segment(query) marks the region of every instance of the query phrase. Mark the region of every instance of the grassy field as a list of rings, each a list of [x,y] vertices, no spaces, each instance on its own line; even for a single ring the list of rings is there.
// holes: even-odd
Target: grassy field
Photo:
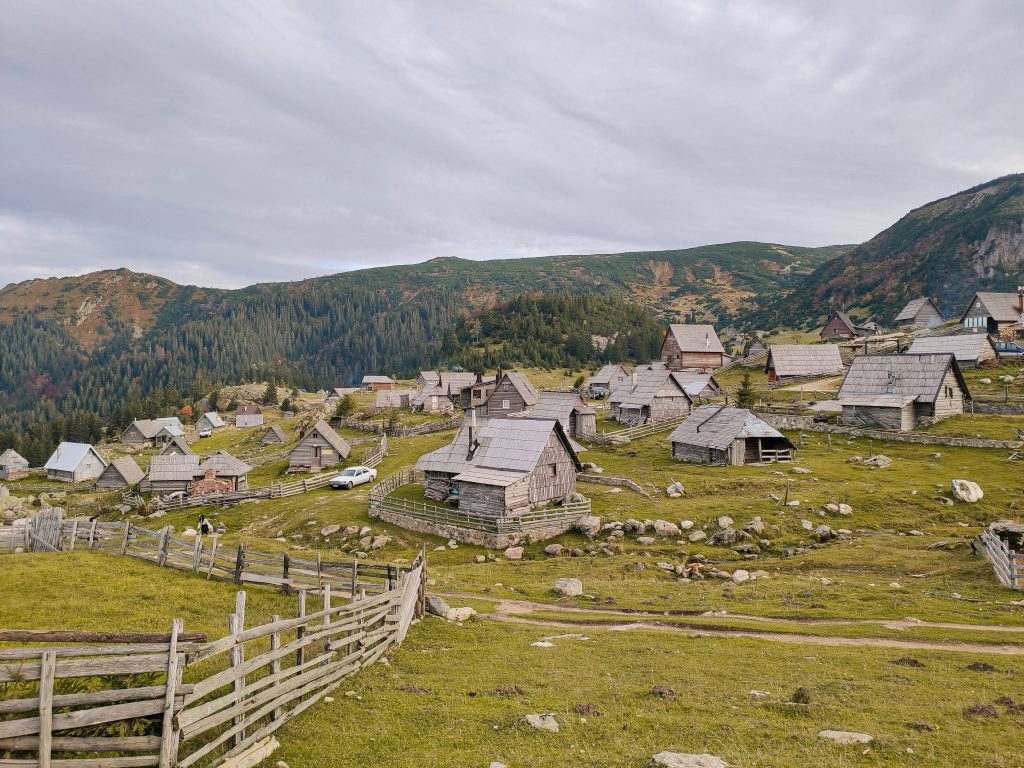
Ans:
[[[1009,451],[935,447],[793,432],[801,474],[786,466],[708,468],[671,462],[664,434],[619,447],[594,448],[583,455],[611,476],[631,477],[651,495],[581,483],[602,519],[690,520],[710,535],[725,514],[740,528],[760,516],[770,542],[753,562],[726,548],[665,538],[643,546],[632,535],[615,545],[614,556],[546,557],[543,543],[529,544],[523,561],[399,529],[367,517],[367,487],[169,514],[152,525],[192,526],[200,511],[227,525],[226,546],[245,540],[251,550],[322,550],[326,556],[351,557],[359,543],[319,533],[326,524],[366,525],[395,539],[371,558],[398,562],[427,547],[431,590],[455,605],[471,605],[480,615],[460,626],[427,616],[390,660],[349,680],[332,702],[318,705],[278,734],[283,746],[266,765],[282,759],[294,766],[437,765],[640,766],[661,750],[717,753],[735,766],[949,766],[1020,767],[1024,716],[1005,702],[1024,703],[1024,595],[999,586],[987,561],[970,554],[969,542],[987,522],[1024,511],[1024,462],[1008,460]],[[164,630],[174,616],[184,617],[187,630],[222,635],[235,588],[106,554],[0,555],[4,576],[0,626]],[[722,569],[765,569],[768,577],[740,584],[714,579],[681,583],[657,564],[679,562],[700,553]],[[392,440],[380,476],[390,474],[451,439],[450,433]],[[249,614],[254,620],[294,612],[294,598],[250,586]],[[942,423],[952,430],[1002,437],[1016,422],[1005,417],[967,416]],[[824,728],[864,731],[876,737],[870,747],[837,747],[815,737]],[[986,493],[979,504],[945,504],[952,478],[976,480]],[[558,734],[534,731],[519,723],[522,714],[553,711],[562,727]],[[586,596],[560,600],[551,586],[561,575],[581,578]],[[820,545],[803,521],[850,530],[846,537]],[[883,453],[894,461],[885,470],[866,466],[854,458]],[[236,450],[247,437],[237,431],[210,438]],[[593,548],[581,534],[567,534],[557,540],[567,547]],[[830,500],[852,505],[849,518],[823,511]],[[285,470],[280,460],[260,468],[258,478],[274,478]],[[687,489],[684,498],[669,499],[663,489],[676,479]],[[973,705],[994,705],[996,718],[964,714]],[[788,703],[801,686],[809,691],[809,705]],[[655,684],[674,690],[674,701],[651,694]],[[996,668],[986,673],[967,669],[979,660]],[[910,656],[924,666],[892,663]],[[530,645],[550,636],[553,648]],[[799,508],[778,503],[786,494]]]

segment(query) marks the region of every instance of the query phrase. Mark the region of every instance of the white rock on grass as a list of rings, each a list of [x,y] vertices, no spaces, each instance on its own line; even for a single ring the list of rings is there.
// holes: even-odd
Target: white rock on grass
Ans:
[[[717,520],[718,527],[721,529],[725,529],[731,527],[733,523],[733,519],[728,516],[720,516]]]
[[[431,614],[444,618],[447,618],[448,613],[452,610],[451,608],[442,598],[434,596],[429,596],[426,601],[426,611]]]
[[[955,479],[951,481],[951,494],[958,500],[967,503],[974,503],[982,499],[984,495],[983,491],[978,484],[971,481],[960,479]]]
[[[558,733],[560,729],[557,721],[553,713],[546,713],[544,714],[527,714],[522,719],[525,723],[535,729],[549,731],[547,732]]]
[[[544,549],[545,554],[552,557],[557,557],[563,554],[564,548],[561,544],[556,543],[546,546]]]
[[[452,608],[447,612],[446,619],[453,622],[463,622],[476,615],[476,611],[472,608],[467,606],[468,607]]]
[[[515,561],[522,560],[524,552],[523,547],[509,547],[503,552],[506,559]]]
[[[581,518],[575,523],[574,528],[581,533],[588,536],[595,536],[601,531],[601,518],[593,515],[589,515]]]
[[[826,729],[818,732],[818,737],[823,739],[830,740],[836,743],[844,745],[861,744],[866,744],[873,741],[873,737],[867,734],[855,732]]]
[[[663,537],[678,537],[681,533],[680,528],[674,523],[664,520],[659,519],[654,521],[654,529],[657,535]]]
[[[667,752],[660,752],[653,757],[654,764],[668,768],[728,768],[728,764],[722,758],[708,754],[698,754]]]
[[[746,570],[742,569],[738,569],[732,573],[732,580],[736,583],[741,583],[746,581],[750,579],[750,573]]]
[[[698,530],[691,533],[687,537],[689,541],[694,543],[699,542],[706,539],[707,537],[705,532],[701,530]]]
[[[583,594],[583,585],[582,581],[576,578],[564,577],[556,580],[553,588],[556,593],[564,597],[571,597]]]
[[[680,529],[684,531],[691,529],[695,525],[694,521],[690,520],[682,520],[679,524]]]

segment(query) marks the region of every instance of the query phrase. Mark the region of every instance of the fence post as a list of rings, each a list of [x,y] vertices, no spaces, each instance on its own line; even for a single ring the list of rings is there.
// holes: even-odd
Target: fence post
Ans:
[[[173,619],[168,654],[167,676],[164,701],[159,760],[159,768],[171,768],[176,762],[178,740],[180,735],[174,723],[174,707],[176,692],[181,676],[181,670],[178,663],[177,642],[178,636],[183,630],[183,623],[181,619]]]
[[[321,589],[323,604],[323,609],[325,613],[323,623],[325,628],[331,624],[331,618],[330,614],[331,606],[331,585],[328,583],[322,585]],[[328,637],[323,640],[323,654],[329,653],[331,641]],[[329,663],[326,657],[324,663]]]
[[[71,534],[69,546],[68,551],[73,552],[77,536],[78,519],[76,518],[72,520]]]
[[[234,584],[241,584],[245,558],[244,551],[244,544],[240,543],[238,546],[234,576]]]
[[[279,651],[281,645],[281,636],[279,632],[274,632],[271,636],[271,652]],[[271,666],[270,670],[272,675],[280,674],[281,670],[281,658],[278,656],[271,661]],[[277,708],[273,710],[271,717],[275,721],[281,718],[283,712],[283,708]],[[275,615],[271,617],[271,623],[275,624],[280,621],[280,615]]]
[[[169,531],[166,526],[161,529],[157,557],[157,566],[163,566],[166,561],[167,551],[169,540]]]
[[[236,606],[235,611],[229,618],[229,630],[234,636],[244,631],[244,622],[246,602],[246,591],[239,591],[236,595]],[[244,663],[245,656],[244,645],[236,639],[236,642],[231,651],[230,665],[233,669]],[[233,685],[236,702],[240,702],[244,696],[245,679],[243,674],[235,678]],[[235,746],[241,744],[245,737],[244,728],[234,736]],[[244,721],[245,715],[243,714],[236,717],[234,721],[236,726]]]
[[[94,517],[91,522],[88,544],[88,548],[92,549],[94,545],[96,526],[97,528],[97,519]]]
[[[212,576],[212,572],[214,567],[215,559],[218,547],[218,534],[214,533],[213,536],[213,541],[211,549],[209,565],[206,577],[208,581]]]
[[[130,522],[126,521],[120,549],[120,554],[125,555],[127,551],[128,547],[129,538],[130,530]]]
[[[419,590],[417,602],[417,612],[416,617],[421,619],[425,616],[426,594],[427,579],[426,570],[426,552],[425,545],[422,545],[420,554],[421,566],[420,581],[418,589]]]
[[[306,614],[306,589],[300,589],[298,593],[298,618],[303,618]],[[300,646],[296,652],[296,666],[302,665],[304,659],[304,647]],[[297,639],[300,640],[305,636],[305,625],[301,624],[297,629]]]
[[[288,590],[288,584],[290,561],[289,555],[286,551],[283,556],[282,565],[282,580],[281,591],[286,594]]]
[[[202,550],[202,534],[197,532],[194,546],[192,570],[194,572],[198,572],[200,566]]]
[[[357,579],[358,562],[358,558],[353,559],[351,574],[350,599],[353,603],[356,599]]]
[[[39,731],[38,764],[39,768],[50,768],[51,762],[52,732],[53,698],[53,692],[56,664],[56,652],[52,650],[47,650],[42,652],[41,661],[39,697]]]

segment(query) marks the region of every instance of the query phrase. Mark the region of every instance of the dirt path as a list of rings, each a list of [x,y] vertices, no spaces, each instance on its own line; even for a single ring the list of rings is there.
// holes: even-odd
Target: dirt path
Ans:
[[[579,629],[583,627],[621,632],[640,631],[678,632],[693,637],[744,637],[793,644],[809,644],[831,646],[863,646],[909,650],[931,650],[1024,656],[1024,646],[889,639],[836,637],[806,633],[785,633],[726,626],[663,624],[656,621],[666,614],[603,610],[591,610],[574,607],[488,597],[465,593],[447,593],[446,597],[486,600],[497,604],[495,612],[481,616],[494,620],[512,623],[561,629]],[[960,629],[1019,632],[1024,629],[1015,627],[964,625],[949,623],[932,623],[906,620],[899,622],[880,620],[812,620],[808,621],[777,619],[729,614],[731,618],[762,620],[769,622],[790,621],[809,625],[846,624],[863,624],[880,625],[889,628],[938,627]],[[649,620],[617,623],[591,619],[563,620],[530,618],[526,615],[538,610],[554,610],[566,613],[599,613],[636,619],[639,615]]]

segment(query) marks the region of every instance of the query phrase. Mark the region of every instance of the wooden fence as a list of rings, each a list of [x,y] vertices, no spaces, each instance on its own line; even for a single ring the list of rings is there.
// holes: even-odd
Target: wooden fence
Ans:
[[[986,529],[981,533],[981,538],[998,580],[1004,585],[1016,589],[1024,589],[1024,553],[1018,553],[1009,549],[1006,543],[990,530]]]
[[[640,438],[670,430],[682,423],[690,414],[680,416],[607,432],[600,433],[594,441],[599,443],[622,442],[627,443]]]
[[[19,645],[0,649],[0,755],[0,765],[75,768],[188,767],[192,766],[253,765],[272,751],[268,741],[274,732],[339,686],[348,677],[375,662],[390,649],[402,643],[413,621],[422,616],[425,603],[426,563],[422,552],[387,591],[334,606],[329,586],[320,592],[321,608],[307,613],[306,591],[300,591],[296,617],[245,628],[246,592],[239,592],[228,622],[229,635],[209,643],[200,635],[185,635],[182,620],[175,619],[169,635],[19,631],[0,630],[0,641]],[[31,643],[65,643],[40,647]],[[75,640],[89,645],[69,645]]]
[[[461,527],[492,534],[518,534],[572,522],[591,513],[592,507],[590,500],[566,503],[557,506],[537,508],[513,517],[502,518],[460,511],[456,508],[408,499],[398,498],[391,495],[401,486],[423,482],[423,472],[407,468],[394,475],[385,478],[370,491],[369,513],[371,517],[379,517],[382,512],[401,515],[444,527]]]

